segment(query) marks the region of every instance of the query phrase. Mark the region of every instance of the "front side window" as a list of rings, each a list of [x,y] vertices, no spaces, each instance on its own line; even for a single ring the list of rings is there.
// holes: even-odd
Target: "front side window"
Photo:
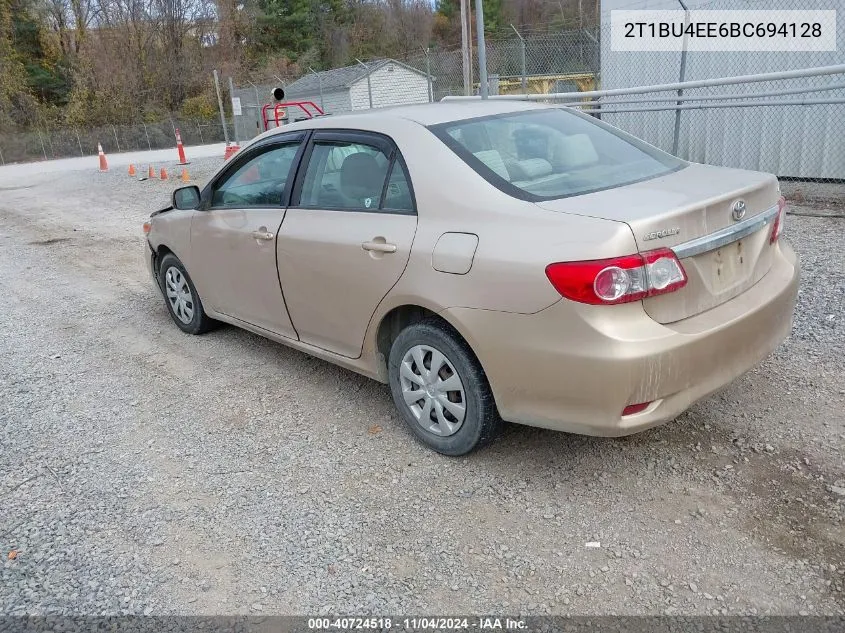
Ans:
[[[247,161],[216,186],[213,191],[211,207],[231,208],[281,206],[283,194],[288,183],[293,164],[300,145],[299,141],[274,147]]]
[[[471,166],[495,186],[516,197],[533,201],[566,197],[620,186],[666,174],[684,167],[686,163],[595,119],[569,111],[555,108],[520,112],[452,122],[432,126],[431,130]]]
[[[380,210],[385,183],[391,164],[390,157],[377,147],[355,142],[316,141],[314,145],[304,177],[299,206],[326,209],[367,210]]]

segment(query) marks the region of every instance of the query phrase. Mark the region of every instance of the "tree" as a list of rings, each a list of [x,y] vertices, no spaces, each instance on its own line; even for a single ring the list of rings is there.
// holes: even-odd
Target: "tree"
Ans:
[[[262,53],[282,53],[294,60],[313,46],[316,28],[315,3],[311,0],[259,0],[258,5],[259,10],[256,27],[256,45]]]
[[[70,87],[70,77],[66,57],[57,51],[51,50],[43,23],[39,23],[31,9],[23,0],[12,0],[12,22],[16,52],[23,62],[27,76],[27,82],[32,92],[44,103],[55,106],[62,106],[67,103]]]
[[[2,63],[0,67],[0,128],[30,124],[37,120],[37,103],[29,90],[26,69],[24,64],[14,45],[15,37],[13,22],[13,9],[11,0],[0,0],[0,59]]]
[[[455,19],[459,21],[460,19],[460,0],[438,0],[436,7],[436,12],[449,20]]]

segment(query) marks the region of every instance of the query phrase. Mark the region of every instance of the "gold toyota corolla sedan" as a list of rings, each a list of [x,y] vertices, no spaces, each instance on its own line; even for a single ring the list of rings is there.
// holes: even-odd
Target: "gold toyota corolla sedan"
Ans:
[[[233,324],[389,384],[399,414],[420,441],[446,455],[463,455],[493,438],[502,420],[588,435],[621,436],[664,423],[762,361],[790,332],[800,271],[795,253],[782,236],[785,204],[773,175],[684,162],[591,117],[557,107],[501,101],[479,101],[411,106],[302,121],[262,134],[224,165],[202,190],[188,186],[174,191],[172,207],[154,213],[146,226],[148,264],[175,324],[187,333],[201,334],[220,322]]]

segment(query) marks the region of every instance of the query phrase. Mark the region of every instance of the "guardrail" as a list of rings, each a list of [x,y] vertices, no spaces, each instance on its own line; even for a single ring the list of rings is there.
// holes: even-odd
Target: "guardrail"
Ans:
[[[728,77],[624,88],[579,92],[536,94],[514,94],[489,96],[488,99],[505,100],[552,101],[564,99],[586,99],[633,95],[711,87],[812,77],[826,75],[845,74],[845,64],[796,70],[754,74]],[[446,96],[442,100],[474,100],[482,98],[478,96]],[[682,97],[680,101],[689,100],[689,97]]]

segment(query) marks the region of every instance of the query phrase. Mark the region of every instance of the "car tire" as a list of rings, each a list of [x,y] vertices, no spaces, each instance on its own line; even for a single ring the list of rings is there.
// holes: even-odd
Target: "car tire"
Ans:
[[[392,397],[400,414],[418,440],[441,454],[456,456],[464,455],[492,440],[502,424],[487,378],[477,359],[465,341],[447,325],[437,320],[428,320],[405,327],[400,333],[390,348],[388,376]]]
[[[200,298],[194,285],[181,261],[174,254],[167,254],[162,259],[159,270],[159,280],[162,294],[169,313],[176,325],[184,332],[194,335],[202,334],[214,328],[218,323],[208,317],[204,311]]]

